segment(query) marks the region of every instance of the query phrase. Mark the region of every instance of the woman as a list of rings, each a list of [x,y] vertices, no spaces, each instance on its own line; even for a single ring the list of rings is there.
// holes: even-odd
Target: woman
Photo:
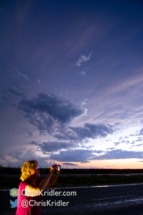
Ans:
[[[40,184],[37,187],[36,180],[40,177],[40,173],[38,165],[38,161],[34,160],[29,160],[31,161],[26,161],[21,167],[21,176],[20,178],[22,181],[19,186],[18,191],[18,203],[17,208],[16,215],[40,215],[41,213],[41,207],[39,206],[34,206],[34,202],[40,202],[41,200],[40,192],[41,193],[43,189],[44,190],[53,185],[57,180],[60,172],[59,167],[59,165],[54,164],[54,165],[50,167],[50,170],[46,177],[42,180]],[[53,175],[55,171],[55,173],[57,174]]]

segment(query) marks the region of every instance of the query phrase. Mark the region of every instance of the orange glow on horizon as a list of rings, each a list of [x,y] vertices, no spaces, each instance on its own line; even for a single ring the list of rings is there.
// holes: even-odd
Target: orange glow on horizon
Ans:
[[[67,163],[69,163],[69,166],[68,164],[67,165],[63,165],[61,162],[57,162],[57,163],[61,163],[61,166],[64,168],[87,168],[104,169],[142,169],[143,167],[143,161],[139,159],[116,159],[112,160],[101,160],[91,161],[87,163],[73,162],[64,162]],[[78,166],[70,165],[70,164],[71,163],[76,165]]]

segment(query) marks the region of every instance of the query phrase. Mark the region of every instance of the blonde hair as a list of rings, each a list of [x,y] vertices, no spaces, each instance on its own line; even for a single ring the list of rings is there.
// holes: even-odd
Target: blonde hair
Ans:
[[[22,166],[21,167],[21,174],[20,178],[23,182],[24,181],[27,179],[31,176],[30,171],[30,170],[35,168],[38,164],[38,161],[34,160],[31,160],[24,162]]]

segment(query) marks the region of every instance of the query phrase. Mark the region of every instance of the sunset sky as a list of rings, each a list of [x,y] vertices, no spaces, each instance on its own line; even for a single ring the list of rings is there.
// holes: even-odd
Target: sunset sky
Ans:
[[[48,167],[52,164],[57,163],[61,164],[63,168],[143,168],[143,162],[143,1],[139,0],[50,0],[0,0],[0,7],[0,80],[0,164],[4,166],[20,166],[25,160],[38,159],[40,167]]]

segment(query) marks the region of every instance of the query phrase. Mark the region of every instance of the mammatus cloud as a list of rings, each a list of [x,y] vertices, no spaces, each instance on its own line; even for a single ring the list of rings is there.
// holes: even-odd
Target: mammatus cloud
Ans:
[[[70,122],[71,121],[75,118],[83,114],[84,114],[85,110],[81,107],[79,107],[76,105],[70,103],[70,101],[62,99],[52,94],[39,93],[36,98],[35,97],[31,99],[22,99],[19,104],[19,108],[24,114],[24,115],[29,122],[39,129],[40,132],[43,133],[45,132],[50,133],[55,132],[61,124],[65,124]]]
[[[100,137],[105,137],[109,134],[113,133],[114,131],[110,125],[97,124],[91,124],[87,123],[82,127],[69,127],[71,128],[65,127],[60,129],[60,133],[55,134],[54,136],[57,140],[56,141],[52,141],[39,143],[35,141],[32,141],[30,144],[34,145],[44,153],[59,151],[63,149],[74,149],[82,146],[82,148],[84,148],[83,143],[86,139],[90,138],[94,139]]]
[[[77,138],[78,139],[82,140],[83,139],[90,138],[94,138],[92,139],[99,137],[105,137],[109,134],[112,134],[114,132],[113,127],[114,126],[109,125],[99,124],[95,124],[85,123],[83,127],[70,127],[71,130],[76,134]]]
[[[90,138],[94,139],[100,137],[105,137],[109,134],[111,134],[115,131],[114,130],[113,126],[109,125],[99,124],[95,124],[85,123],[83,127],[78,127],[80,126],[74,127],[68,127],[67,131],[66,129],[62,130],[62,134],[57,134],[53,136],[57,138],[62,140],[64,139],[68,140],[72,140],[81,141],[85,139]]]
[[[80,67],[83,62],[86,62],[90,60],[91,56],[91,54],[87,55],[89,56],[83,55],[81,54],[77,62],[76,61],[76,66]]]
[[[95,139],[99,137],[103,137],[103,138],[107,136],[109,134],[113,134],[111,133],[115,132],[114,127],[110,125],[98,124],[94,124],[86,123],[81,127],[64,127],[64,129],[61,128],[60,133],[56,133],[54,136],[57,140],[64,141],[62,140],[77,142],[81,143],[84,140],[90,138]]]

